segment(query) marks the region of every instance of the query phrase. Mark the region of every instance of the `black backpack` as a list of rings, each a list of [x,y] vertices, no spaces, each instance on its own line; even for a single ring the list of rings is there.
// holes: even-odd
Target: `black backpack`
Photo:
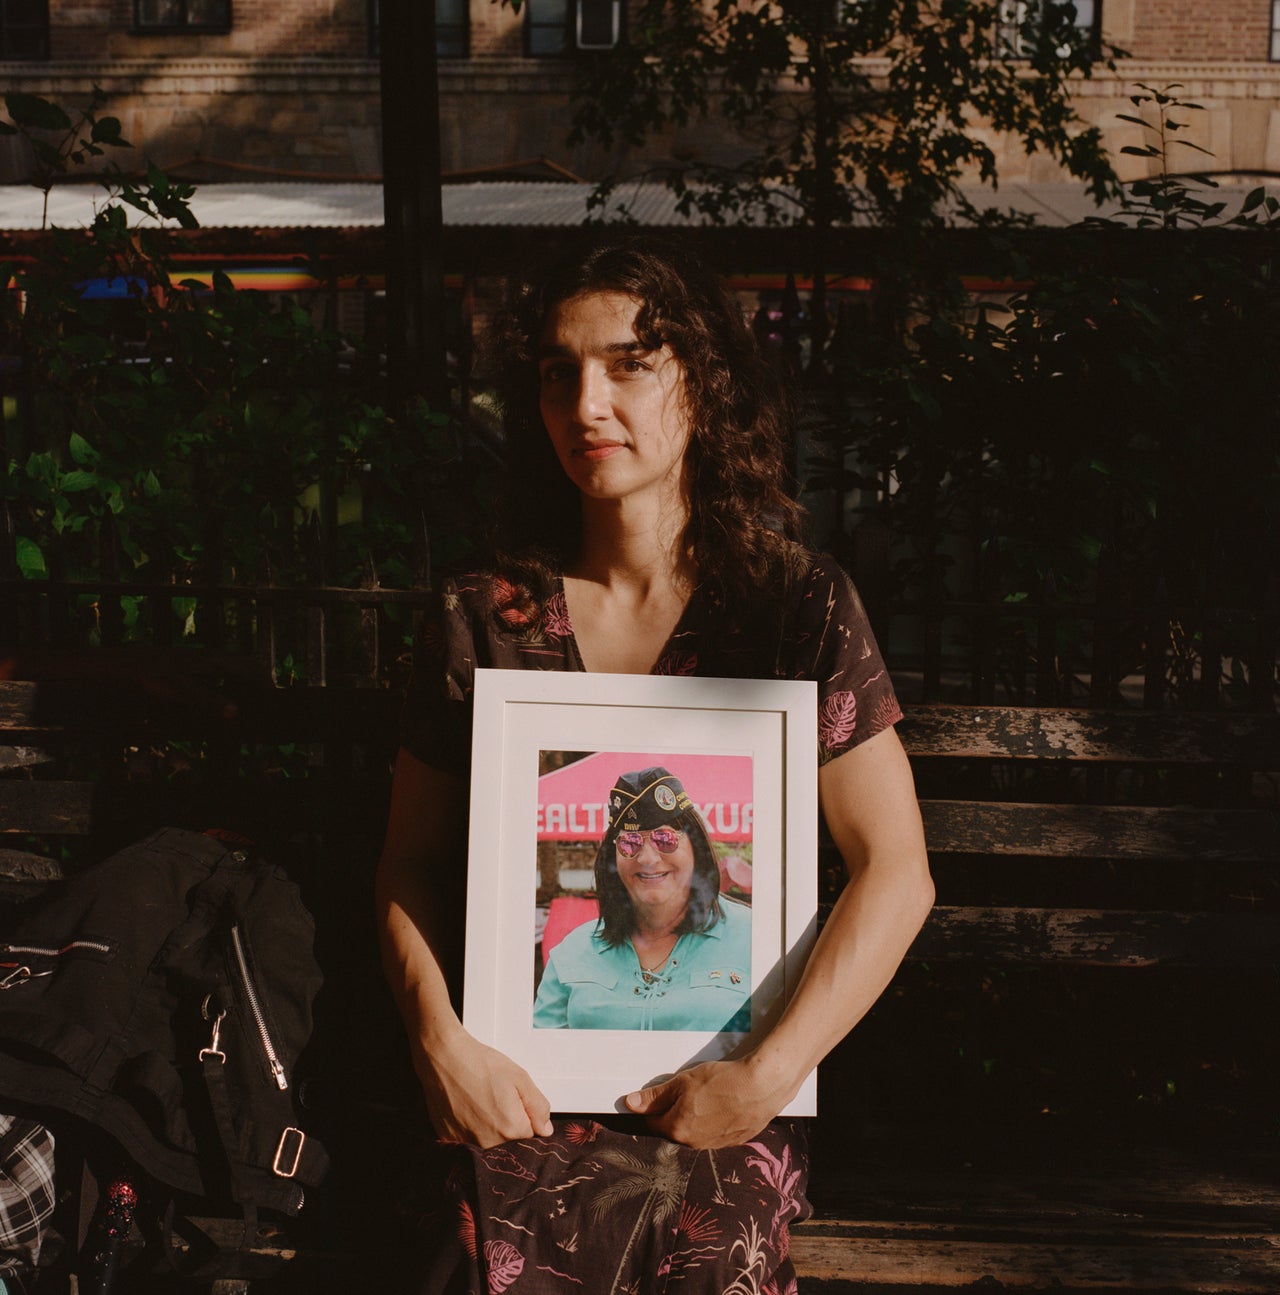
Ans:
[[[38,1113],[51,1108],[103,1130],[151,1177],[175,1191],[239,1204],[248,1216],[262,1206],[294,1216],[304,1205],[304,1185],[317,1185],[328,1168],[328,1155],[301,1119],[294,1067],[312,1032],[312,1006],[323,979],[314,955],[314,922],[284,872],[252,851],[211,835],[166,828],[73,877],[23,913],[16,930],[0,938],[0,1095]]]

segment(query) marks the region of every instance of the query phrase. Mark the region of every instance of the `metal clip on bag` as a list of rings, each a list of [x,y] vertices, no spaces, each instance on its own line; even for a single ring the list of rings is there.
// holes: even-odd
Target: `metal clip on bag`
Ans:
[[[314,923],[293,883],[275,866],[247,851],[193,832],[167,828],[88,869],[23,916],[20,928],[0,941],[0,1094],[35,1108],[55,1108],[104,1130],[152,1177],[178,1191],[296,1214],[303,1207],[304,1186],[319,1183],[329,1164],[324,1148],[306,1130],[296,1103],[295,1065],[312,1032],[312,1006],[323,979],[314,956]]]

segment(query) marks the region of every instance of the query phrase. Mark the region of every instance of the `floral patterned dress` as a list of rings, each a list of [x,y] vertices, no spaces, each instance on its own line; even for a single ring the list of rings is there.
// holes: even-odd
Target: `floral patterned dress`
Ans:
[[[488,1150],[465,1146],[445,1147],[447,1200],[429,1248],[425,1295],[660,1295],[787,1295],[798,1288],[789,1255],[789,1225],[810,1213],[805,1195],[807,1159],[803,1126],[779,1119],[745,1146],[699,1152],[649,1134],[639,1119],[557,1118],[553,1136],[508,1143]],[[819,761],[827,762],[902,718],[860,599],[835,559],[796,547],[790,551],[779,601],[736,627],[727,627],[716,597],[696,588],[652,673],[739,678],[811,679],[819,685]],[[445,581],[425,646],[434,666],[432,677],[417,679],[406,704],[401,741],[408,751],[433,767],[466,777],[470,770],[471,697],[476,667],[583,671],[560,579],[540,596],[499,577],[478,575]]]

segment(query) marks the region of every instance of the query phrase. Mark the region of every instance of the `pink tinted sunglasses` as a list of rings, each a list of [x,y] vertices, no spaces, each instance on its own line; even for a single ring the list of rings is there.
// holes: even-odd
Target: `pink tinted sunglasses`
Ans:
[[[682,835],[680,831],[671,828],[659,827],[648,832],[630,831],[621,832],[615,839],[615,844],[618,854],[625,858],[634,858],[642,848],[646,836],[661,854],[670,854],[678,848]]]

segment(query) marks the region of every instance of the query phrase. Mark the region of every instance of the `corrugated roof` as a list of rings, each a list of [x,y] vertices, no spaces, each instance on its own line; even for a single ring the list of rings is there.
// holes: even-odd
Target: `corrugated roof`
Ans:
[[[383,189],[375,182],[210,182],[197,187],[191,206],[203,229],[330,228],[379,227],[383,222]],[[444,222],[449,227],[570,227],[582,224],[589,214],[588,201],[594,187],[588,184],[529,181],[451,183],[443,188]],[[1082,187],[1066,183],[1005,184],[995,191],[976,185],[964,191],[973,204],[1033,216],[1042,226],[1061,227],[1100,213]],[[697,213],[686,217],[677,212],[675,195],[659,182],[622,183],[610,199],[608,215],[624,207],[633,221],[648,228],[713,224]],[[65,228],[87,227],[107,196],[96,184],[56,185],[49,195],[49,223]],[[0,230],[35,230],[42,227],[43,199],[40,191],[30,185],[0,185]],[[1223,185],[1212,194],[1234,211],[1253,184]],[[779,191],[776,209],[785,225],[791,208],[785,194]],[[766,223],[760,213],[745,215],[733,223],[759,227]],[[142,215],[128,209],[132,225],[142,223]]]

